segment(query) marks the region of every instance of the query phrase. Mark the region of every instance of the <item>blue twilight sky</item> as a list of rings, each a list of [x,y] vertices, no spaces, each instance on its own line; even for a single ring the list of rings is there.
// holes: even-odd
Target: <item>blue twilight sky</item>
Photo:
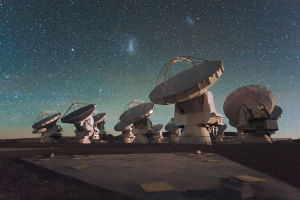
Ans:
[[[223,107],[224,100],[231,92],[244,85],[255,84],[268,88],[275,96],[277,104],[283,109],[284,115],[279,121],[279,131],[273,137],[286,137],[297,138],[296,127],[300,128],[299,112],[300,108],[300,80],[300,1],[244,1],[230,0],[218,1],[182,0],[164,0],[160,1],[138,0],[119,1],[109,0],[92,1],[82,0],[45,1],[27,0],[20,1],[8,0],[0,0],[0,110],[0,138],[37,137],[31,133],[31,127],[36,117],[45,110],[58,111],[64,114],[73,102],[93,103],[97,105],[96,111],[107,112],[106,130],[113,135],[119,135],[113,128],[128,102],[137,99],[149,102],[149,94],[155,86],[156,79],[162,66],[173,57],[184,55],[193,56],[209,60],[223,60],[225,72],[218,82],[209,89],[213,94],[217,111],[223,115],[228,125],[228,119],[224,116]],[[152,122],[166,124],[173,115],[174,105],[162,106],[158,105],[151,117]],[[63,136],[74,136],[74,125],[59,123],[64,129]],[[229,125],[228,131],[235,131]]]

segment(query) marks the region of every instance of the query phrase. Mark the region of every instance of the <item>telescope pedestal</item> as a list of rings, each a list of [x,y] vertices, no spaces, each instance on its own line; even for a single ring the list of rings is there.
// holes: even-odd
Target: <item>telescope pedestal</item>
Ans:
[[[222,135],[217,135],[215,138],[214,142],[221,142],[219,143],[224,142],[225,137],[224,134]]]
[[[177,143],[180,144],[196,144],[211,145],[211,140],[210,135],[206,127],[205,127],[208,122],[217,116],[220,116],[216,111],[214,104],[213,97],[212,93],[208,91],[202,95],[183,102],[177,103],[175,105],[174,124],[178,126],[184,126],[182,134]],[[215,119],[218,121],[220,119]]]
[[[92,136],[90,136],[90,139],[89,137],[91,143],[100,143],[99,135],[99,131],[96,126],[95,128],[94,126],[94,130]]]
[[[138,133],[132,143],[135,144],[148,144],[149,142],[149,140],[145,135],[139,134]]]
[[[83,133],[76,133],[75,142],[75,143],[86,144],[91,144],[91,142],[89,138],[89,136],[84,136],[80,135]]]
[[[124,130],[123,132],[122,130],[122,135],[121,135],[123,138],[123,140],[125,144],[128,143],[132,143],[135,138],[135,137],[131,132],[131,130]]]
[[[243,143],[272,143],[271,138],[266,135],[260,135],[249,133],[248,134],[248,135],[245,139]]]
[[[75,139],[75,143],[87,144],[91,144],[91,142],[89,138],[93,135],[93,130],[94,132],[93,126],[94,122],[93,117],[89,116],[89,117],[79,123],[74,124],[74,125],[76,128],[75,132],[76,134]]]
[[[205,127],[200,127],[197,125],[186,125],[184,129],[183,130],[182,134],[179,138],[177,144],[198,144],[207,145],[211,145],[211,139],[209,133]]]
[[[152,124],[149,118],[145,118],[147,119],[143,119],[137,122],[133,123],[132,129],[132,133],[136,136],[132,143],[147,144],[149,143],[149,139],[148,138],[145,134],[152,132],[152,128],[151,130]]]
[[[224,142],[225,136],[223,131],[217,131],[217,135],[213,136],[214,142],[219,142],[220,143]]]
[[[99,140],[99,131],[100,133],[99,129],[96,128],[98,127],[94,127],[94,131],[92,136],[91,139],[94,140]]]
[[[95,143],[100,143],[99,135],[98,132],[94,132],[92,136],[90,138],[89,136],[90,142],[94,144]]]
[[[181,136],[177,136],[172,134],[171,137],[171,142],[173,143],[177,143],[180,137]]]
[[[162,133],[155,135],[153,135],[154,140],[153,143],[161,143],[161,142],[163,139]]]
[[[56,143],[57,142],[54,138],[50,137],[52,133],[53,132],[45,132],[41,137],[40,143],[41,142],[42,143]]]
[[[59,138],[58,133],[61,137],[61,135],[58,131],[58,127],[56,124],[51,127],[47,128],[47,131],[43,133],[42,133],[40,142],[43,143],[57,143],[57,140],[52,136],[58,136]]]
[[[181,129],[176,129],[178,130],[171,131],[171,142],[173,143],[177,143],[181,135]]]

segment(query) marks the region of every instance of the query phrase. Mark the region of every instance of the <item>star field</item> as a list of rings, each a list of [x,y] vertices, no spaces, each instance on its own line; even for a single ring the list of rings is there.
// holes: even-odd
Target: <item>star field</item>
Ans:
[[[96,111],[107,112],[106,127],[107,132],[116,135],[121,134],[112,130],[128,102],[137,99],[149,102],[148,95],[155,86],[157,77],[162,66],[173,57],[185,55],[211,60],[222,60],[225,68],[223,76],[209,89],[213,94],[217,112],[222,114],[228,127],[227,131],[236,131],[229,124],[223,110],[223,104],[227,96],[236,89],[243,86],[253,84],[261,85],[269,89],[275,96],[276,104],[283,109],[283,117],[278,120],[280,130],[272,137],[289,138],[297,138],[296,127],[300,128],[298,116],[300,108],[299,83],[300,69],[300,1],[211,1],[185,0],[141,1],[115,1],[111,0],[91,1],[84,0],[48,1],[10,1],[0,0],[0,106],[1,110],[0,123],[0,138],[37,137],[31,133],[34,120],[42,112],[46,110],[58,111],[64,114],[73,102],[92,103],[97,105]],[[153,123],[167,124],[174,112],[174,105],[162,106],[157,105],[155,111],[150,117]],[[63,136],[74,136],[74,125],[59,123],[64,129]]]

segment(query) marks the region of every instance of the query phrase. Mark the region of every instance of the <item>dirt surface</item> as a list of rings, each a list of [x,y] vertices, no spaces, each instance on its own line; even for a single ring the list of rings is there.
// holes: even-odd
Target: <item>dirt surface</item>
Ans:
[[[57,173],[39,166],[24,161],[17,158],[36,156],[53,153],[56,155],[81,155],[104,154],[120,154],[143,153],[160,153],[183,152],[193,152],[198,151],[216,153],[238,163],[264,173],[300,189],[300,143],[258,144],[225,144],[208,146],[194,145],[182,145],[162,144],[140,145],[104,144],[81,145],[83,144],[0,144],[0,199],[133,199],[135,198],[119,194],[110,190],[98,187],[76,179],[63,175]],[[23,150],[27,148],[31,148],[31,150]]]

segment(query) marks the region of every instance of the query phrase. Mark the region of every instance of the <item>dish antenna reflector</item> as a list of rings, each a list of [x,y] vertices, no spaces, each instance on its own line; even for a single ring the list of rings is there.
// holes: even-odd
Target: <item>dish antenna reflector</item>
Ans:
[[[230,120],[229,119],[229,123],[231,126],[236,128],[238,124]]]
[[[61,113],[60,112],[52,111],[45,111],[38,115],[38,116],[35,120],[33,125],[32,126],[33,129],[37,129],[44,128],[52,127],[55,123],[56,125],[57,120],[61,117]]]
[[[222,61],[211,61],[189,56],[184,56],[180,57],[176,57],[170,60],[163,66],[157,79],[156,86],[149,95],[150,100],[154,103],[164,105],[171,104],[175,104],[175,108],[174,121],[175,125],[184,127],[182,134],[177,143],[186,144],[205,144],[210,145],[211,143],[210,135],[207,129],[214,130],[218,126],[224,124],[222,120],[223,116],[216,112],[211,92],[207,92],[207,89],[211,87],[222,75],[224,72],[224,67]],[[174,65],[182,62],[188,68],[172,76],[171,75],[171,71]]]
[[[266,88],[262,86],[256,85],[248,85],[237,89],[230,94],[226,99],[224,103],[223,109],[225,114],[230,121],[230,125],[236,126],[238,133],[248,133],[248,135],[243,142],[247,143],[271,143],[270,136],[275,133],[278,129],[277,119],[279,119],[282,115],[282,109],[275,105],[275,98],[271,91]]]
[[[76,143],[89,144],[91,143],[90,139],[88,138],[92,136],[94,131],[93,127],[94,123],[94,119],[91,115],[96,107],[96,105],[94,104],[77,103],[73,103],[69,108],[61,119],[62,123],[69,123],[73,124],[76,128],[75,133],[76,133],[75,140]]]
[[[62,118],[62,120],[61,118],[62,123],[69,123],[74,124],[79,123],[84,120],[91,115],[96,107],[96,105],[94,104],[76,103],[73,103],[69,108]]]
[[[100,113],[93,115],[94,120],[94,124],[97,124],[103,122],[107,115],[106,113]]]
[[[47,130],[47,128],[41,128],[39,129],[35,129],[31,132],[34,134],[45,133]]]
[[[39,140],[43,143],[54,143],[58,141],[56,139],[60,138],[62,136],[61,134],[62,128],[58,125],[56,125],[57,121],[61,118],[61,114],[60,112],[52,111],[45,111],[38,115],[38,116],[35,120],[33,125],[32,126],[33,130],[34,129],[32,133],[37,134],[37,133],[41,133],[41,140]]]
[[[119,122],[114,126],[114,130],[117,131],[123,131],[130,130],[130,128],[131,128],[133,124],[130,124]]]
[[[177,103],[181,102],[200,96],[220,78],[224,71],[224,67],[222,61],[209,61],[202,59],[189,56],[184,56],[182,57],[176,57],[167,62],[162,68],[156,82],[156,87],[151,92],[149,96],[150,100],[154,103],[164,105]],[[174,65],[179,62],[186,63],[187,69],[171,77],[171,71]],[[159,82],[163,80],[162,84]]]
[[[273,119],[277,119],[277,120],[281,118],[283,114],[283,112],[282,108],[276,105],[275,106],[271,114],[270,115],[271,118]]]
[[[139,100],[135,100],[133,101],[128,103],[125,109],[123,114],[120,117],[120,121],[128,124],[137,122],[147,118],[148,117],[154,112],[155,107],[154,103],[145,103]],[[135,104],[139,104],[135,106],[132,105]]]

